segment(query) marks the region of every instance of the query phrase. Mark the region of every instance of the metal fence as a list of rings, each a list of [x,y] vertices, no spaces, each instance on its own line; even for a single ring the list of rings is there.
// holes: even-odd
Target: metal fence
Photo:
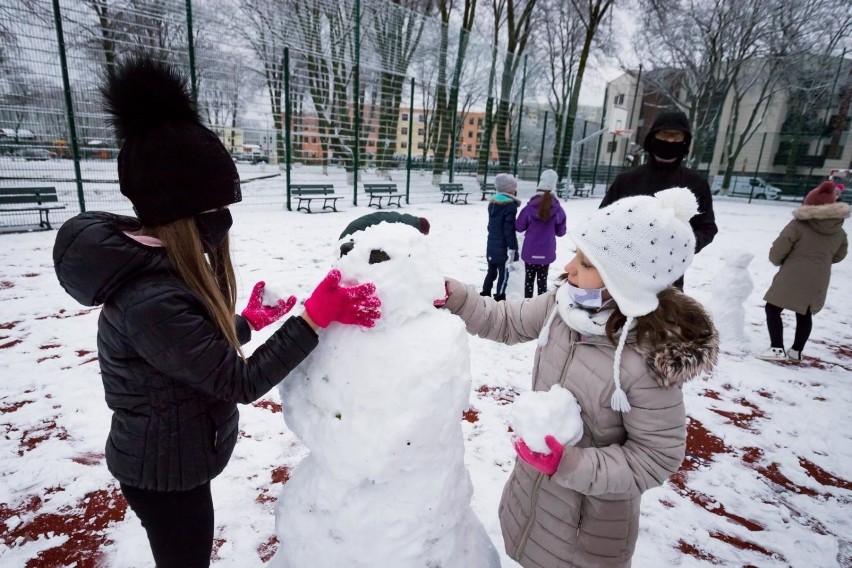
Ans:
[[[502,170],[517,173],[522,179],[535,181],[541,169],[555,164],[556,124],[548,104],[537,100],[542,90],[542,64],[529,57],[517,61],[478,35],[383,0],[186,0],[144,1],[0,0],[0,183],[7,187],[53,185],[67,208],[55,215],[59,221],[85,209],[130,213],[130,203],[119,194],[116,168],[117,142],[101,108],[98,87],[106,70],[126,54],[143,48],[181,68],[190,78],[202,117],[233,154],[243,182],[244,204],[289,207],[288,188],[295,183],[330,183],[358,204],[363,198],[363,183],[394,182],[409,201],[440,199],[437,183],[451,181],[473,186],[486,183]],[[591,179],[600,155],[598,144],[590,144],[575,156],[573,179]],[[575,120],[575,140],[601,128],[600,121]],[[506,86],[505,66],[516,69]],[[0,215],[0,225],[16,222]]]

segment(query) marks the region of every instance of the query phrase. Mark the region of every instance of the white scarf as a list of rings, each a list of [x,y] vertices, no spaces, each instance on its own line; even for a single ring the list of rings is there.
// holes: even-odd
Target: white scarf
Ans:
[[[556,303],[539,335],[538,342],[540,347],[544,347],[548,343],[550,330],[554,319],[558,313],[566,325],[583,335],[600,336],[606,335],[605,326],[614,309],[604,309],[594,312],[577,307],[571,300],[567,286],[560,286],[555,293]],[[611,401],[612,409],[623,412],[630,412],[630,407],[626,395],[621,387],[620,378],[620,360],[629,330],[635,326],[635,319],[628,317],[621,332],[614,356],[613,371],[613,378],[616,388]]]

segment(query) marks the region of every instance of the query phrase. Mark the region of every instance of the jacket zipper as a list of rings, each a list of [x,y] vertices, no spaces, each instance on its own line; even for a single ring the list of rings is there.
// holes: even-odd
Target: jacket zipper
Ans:
[[[544,480],[545,474],[539,473],[537,478],[530,498],[531,512],[530,517],[522,533],[522,536],[519,542],[517,554],[517,558],[521,559],[535,519],[535,505],[537,501],[540,487]],[[576,348],[576,343],[579,338],[579,334],[573,330],[569,331],[572,342],[571,349],[562,370],[559,382],[560,386],[564,386],[568,367],[573,359]],[[578,523],[578,534],[579,532],[579,521]]]

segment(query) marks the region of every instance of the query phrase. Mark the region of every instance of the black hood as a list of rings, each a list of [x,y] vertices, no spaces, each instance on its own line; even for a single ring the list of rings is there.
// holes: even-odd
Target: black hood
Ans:
[[[682,111],[666,112],[659,115],[644,139],[643,148],[651,154],[650,143],[656,133],[663,130],[677,130],[683,132],[685,136],[686,147],[688,148],[691,144],[692,136],[687,116]]]
[[[164,248],[145,246],[123,233],[136,230],[141,226],[137,219],[103,212],[92,212],[78,215],[66,221],[58,231],[53,251],[54,267],[59,281],[64,290],[76,300],[85,306],[96,306],[102,304],[131,278],[143,273],[155,271],[167,271],[171,268]]]

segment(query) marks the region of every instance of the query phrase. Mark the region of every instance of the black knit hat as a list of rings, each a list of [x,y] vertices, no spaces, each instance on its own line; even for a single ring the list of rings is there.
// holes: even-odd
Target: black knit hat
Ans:
[[[154,60],[147,54],[136,54],[124,61],[109,73],[101,90],[117,136],[122,144],[118,159],[119,184],[121,193],[130,199],[141,223],[146,226],[159,226],[209,210],[241,201],[240,179],[232,158],[217,136],[202,124],[187,89],[186,79],[176,69],[165,63]]]
[[[685,153],[687,153],[692,139],[692,136],[688,118],[682,111],[662,112],[655,120],[651,128],[645,138],[643,144],[644,149],[651,153],[650,144],[657,132],[664,130],[676,130],[684,133],[684,141]]]

